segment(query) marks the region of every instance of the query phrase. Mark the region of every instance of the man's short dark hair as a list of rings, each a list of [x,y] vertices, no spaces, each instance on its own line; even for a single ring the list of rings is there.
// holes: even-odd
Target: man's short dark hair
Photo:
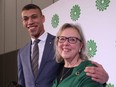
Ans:
[[[41,15],[42,15],[42,12],[40,7],[34,4],[29,4],[25,5],[22,9],[22,11],[27,10],[34,9],[38,9],[39,10]]]

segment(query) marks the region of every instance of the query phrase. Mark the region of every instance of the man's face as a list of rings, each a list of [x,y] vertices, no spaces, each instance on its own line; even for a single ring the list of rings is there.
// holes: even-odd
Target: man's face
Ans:
[[[44,28],[43,24],[45,20],[44,16],[40,14],[39,10],[37,9],[29,9],[31,10],[26,10],[22,11],[21,17],[22,16],[23,25],[26,29],[27,27],[27,29],[29,33],[32,38],[37,38],[44,32]]]

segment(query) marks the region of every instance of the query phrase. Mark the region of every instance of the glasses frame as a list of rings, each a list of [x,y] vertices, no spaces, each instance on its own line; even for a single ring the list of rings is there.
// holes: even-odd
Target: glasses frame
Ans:
[[[63,43],[64,43],[67,39],[70,44],[74,44],[78,41],[82,42],[81,39],[80,39],[77,37],[69,37],[61,36],[57,36],[58,42]],[[75,42],[71,42],[71,39],[75,39]],[[61,38],[65,39],[63,40],[65,41],[60,41]]]

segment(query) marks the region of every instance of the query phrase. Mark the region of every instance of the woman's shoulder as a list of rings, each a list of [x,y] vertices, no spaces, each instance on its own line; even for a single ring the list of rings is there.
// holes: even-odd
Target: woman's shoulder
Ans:
[[[83,66],[94,66],[96,65],[92,64],[91,60],[84,60],[82,63]]]

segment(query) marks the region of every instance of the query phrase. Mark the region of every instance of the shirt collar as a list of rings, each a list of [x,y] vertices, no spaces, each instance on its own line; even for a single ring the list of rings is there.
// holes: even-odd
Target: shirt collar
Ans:
[[[39,37],[37,38],[40,39],[40,43],[42,40],[44,43],[46,39],[48,34],[49,33],[45,32]],[[34,40],[36,39],[31,38],[32,42],[32,44],[34,44]]]

